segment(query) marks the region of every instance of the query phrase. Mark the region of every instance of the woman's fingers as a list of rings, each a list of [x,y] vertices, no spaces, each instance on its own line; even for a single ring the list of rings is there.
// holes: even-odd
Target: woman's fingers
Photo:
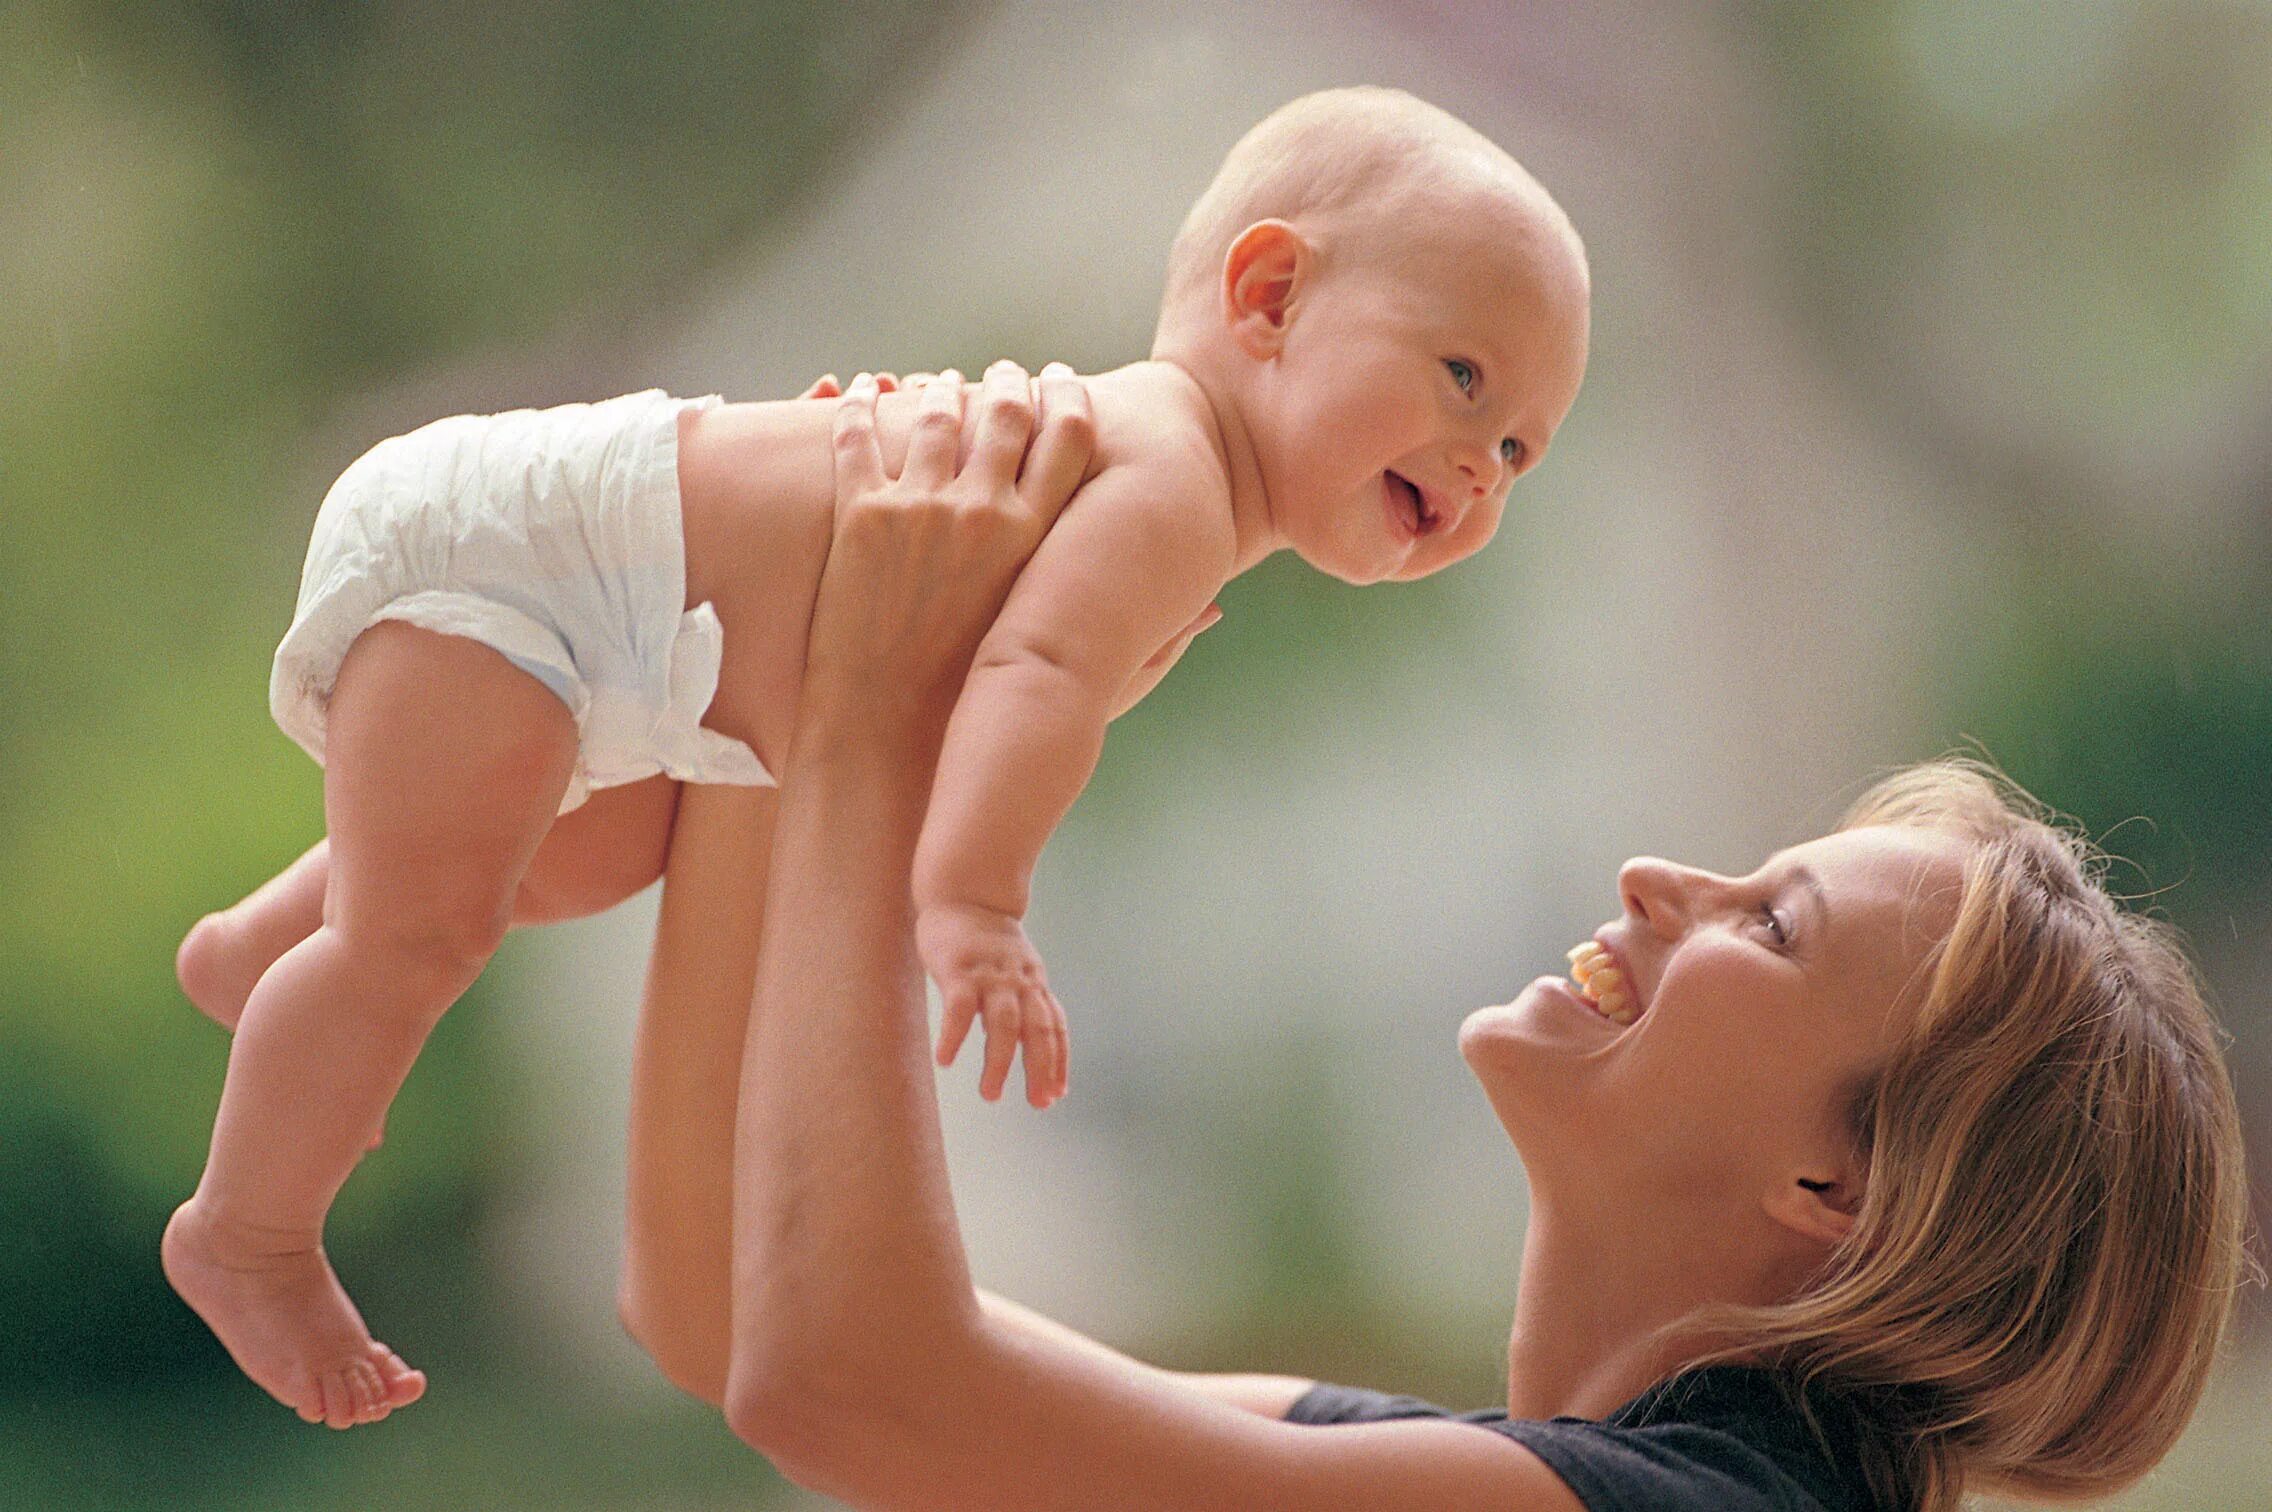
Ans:
[[[836,376],[831,373],[822,376],[798,397],[806,399],[829,398],[841,397],[843,390]]]
[[[884,487],[886,480],[877,432],[876,415],[877,386],[872,374],[859,374],[835,409],[832,434],[838,502]]]
[[[961,433],[963,409],[963,382],[960,374],[950,369],[922,388],[909,435],[908,449],[899,479],[904,487],[936,492],[955,476]]]
[[[1178,661],[1194,639],[1221,619],[1222,612],[1218,603],[1210,602],[1193,620],[1145,663],[1142,670],[1156,670],[1163,675]]]
[[[971,490],[990,499],[1015,481],[1034,426],[1034,408],[1026,372],[1012,360],[1002,359],[988,367],[981,386],[979,417],[971,456],[962,474]]]
[[[1114,701],[1111,710],[1111,718],[1116,719],[1134,707],[1158,685],[1179,660],[1194,639],[1221,618],[1221,609],[1211,602],[1193,621],[1143,663],[1130,677]]]
[[[1026,457],[1017,492],[1026,504],[1046,521],[1053,521],[1085,477],[1096,435],[1087,390],[1071,368],[1060,362],[1044,366],[1039,381],[1039,432]]]

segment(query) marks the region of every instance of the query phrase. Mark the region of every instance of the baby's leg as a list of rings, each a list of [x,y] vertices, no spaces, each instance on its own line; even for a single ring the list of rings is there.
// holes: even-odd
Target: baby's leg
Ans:
[[[577,731],[565,705],[539,683],[481,644],[387,621],[364,633],[346,657],[330,705],[326,779],[328,873],[323,925],[284,953],[253,988],[238,1025],[204,1177],[168,1226],[162,1253],[169,1279],[255,1381],[308,1419],[344,1428],[416,1399],[424,1380],[371,1339],[321,1251],[322,1221],[435,1022],[485,965],[505,929],[519,883],[556,810],[576,753]]]
[[[512,926],[557,922],[600,912],[646,888],[660,877],[678,792],[676,780],[660,776],[595,791],[587,802],[554,822],[521,881],[512,911]],[[330,842],[320,841],[283,871],[232,907],[205,916],[189,931],[176,955],[177,976],[186,995],[206,1016],[232,1030],[253,986],[272,963],[322,925]]]
[[[320,927],[329,868],[327,840],[318,842],[288,867],[232,907],[203,917],[185,936],[175,958],[177,980],[194,1005],[223,1027],[233,1029],[256,982],[277,959]]]

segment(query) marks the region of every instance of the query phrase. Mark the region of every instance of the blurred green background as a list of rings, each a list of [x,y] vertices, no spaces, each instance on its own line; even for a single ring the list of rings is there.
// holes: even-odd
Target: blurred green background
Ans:
[[[1608,915],[1616,859],[1644,848],[1736,868],[1826,822],[1874,768],[1973,741],[2124,856],[2116,881],[2189,931],[2225,1023],[2256,1152],[2272,1119],[2272,8],[2200,0],[1702,4],[1640,22],[1627,6],[829,4],[0,0],[0,1509],[797,1506],[795,1494],[610,1333],[624,1057],[651,899],[612,920],[519,938],[442,1028],[334,1219],[330,1246],[367,1316],[435,1380],[428,1402],[373,1431],[309,1431],[243,1381],[158,1275],[156,1235],[199,1170],[226,1047],[172,983],[180,934],[279,868],[320,833],[320,773],[267,721],[264,678],[322,487],[371,441],[440,414],[664,386],[747,399],[791,392],[823,369],[1139,358],[1177,217],[1240,129],[1301,89],[1365,80],[1403,85],[1462,114],[1526,158],[1587,234],[1598,288],[1594,368],[1577,411],[1492,552],[1429,584],[1360,595],[1275,561],[1226,596],[1227,620],[1117,736],[1045,867],[1036,925],[1073,1008],[1079,1095],[1040,1125],[950,1096],[950,1134],[982,1278],[1174,1364],[1295,1370],[1481,1404],[1499,1392],[1521,1179],[1450,1053],[1450,1028]],[[2272,1504],[2264,1299],[2254,1296],[2208,1410],[2162,1472],[2113,1506],[2240,1509]]]

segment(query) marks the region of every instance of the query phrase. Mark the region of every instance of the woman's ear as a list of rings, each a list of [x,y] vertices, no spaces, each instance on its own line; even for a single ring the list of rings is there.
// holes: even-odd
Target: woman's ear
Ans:
[[[1253,223],[1234,240],[1226,254],[1223,272],[1224,314],[1234,340],[1251,356],[1264,360],[1278,353],[1311,272],[1312,253],[1305,240],[1288,222],[1272,219]]]
[[[1825,1173],[1821,1180],[1798,1175],[1769,1193],[1763,1204],[1770,1217],[1801,1236],[1831,1247],[1845,1238],[1854,1225],[1863,1195],[1859,1185],[1836,1173]]]

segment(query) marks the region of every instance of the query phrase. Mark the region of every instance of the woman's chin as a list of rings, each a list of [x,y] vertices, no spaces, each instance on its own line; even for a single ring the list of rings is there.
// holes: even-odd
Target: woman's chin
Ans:
[[[1615,1027],[1587,1021],[1595,1016],[1578,1005],[1562,1002],[1556,978],[1541,978],[1510,1002],[1477,1009],[1462,1022],[1458,1040],[1460,1053],[1511,1135],[1517,1123],[1545,1117],[1549,1122],[1568,1116],[1567,1101],[1587,1079],[1574,1072],[1602,1050],[1610,1037],[1602,1031]]]
[[[1505,1051],[1507,1041],[1520,1036],[1519,1026],[1514,1020],[1519,1011],[1519,1000],[1507,1004],[1488,1006],[1473,1011],[1462,1021],[1458,1034],[1458,1047],[1463,1060],[1480,1075],[1485,1064],[1496,1061]]]
[[[1616,1040],[1619,1029],[1578,997],[1565,979],[1542,975],[1508,1003],[1478,1009],[1464,1020],[1460,1032],[1461,1055],[1479,1072],[1484,1062],[1499,1063],[1510,1057],[1596,1055]]]

